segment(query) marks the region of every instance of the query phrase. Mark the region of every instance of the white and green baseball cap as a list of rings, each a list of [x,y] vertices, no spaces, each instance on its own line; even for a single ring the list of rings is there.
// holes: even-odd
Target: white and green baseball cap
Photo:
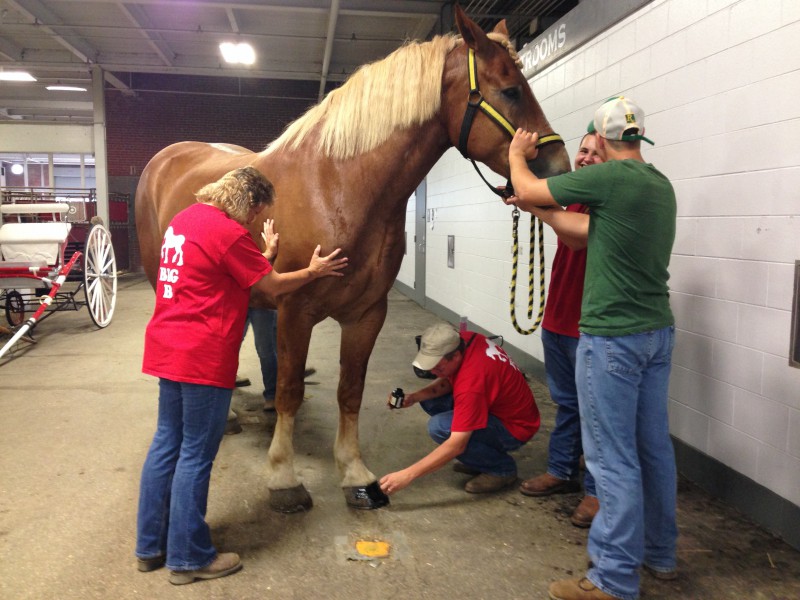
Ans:
[[[642,140],[654,146],[654,142],[644,136],[644,112],[635,102],[623,96],[615,96],[607,100],[596,110],[593,121],[589,123],[587,130],[590,133],[596,133],[606,139],[618,141],[633,141]]]

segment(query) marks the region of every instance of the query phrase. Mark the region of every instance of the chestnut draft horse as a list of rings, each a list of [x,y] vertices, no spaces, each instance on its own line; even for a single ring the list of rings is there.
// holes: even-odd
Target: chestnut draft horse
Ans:
[[[387,311],[387,296],[400,267],[404,251],[407,199],[444,152],[458,141],[469,99],[475,105],[481,97],[507,121],[543,135],[553,133],[521,72],[503,21],[488,36],[457,7],[456,20],[461,37],[449,34],[424,42],[409,42],[384,59],[360,68],[342,85],[290,126],[262,152],[256,153],[234,145],[181,142],[160,151],[144,169],[136,195],[136,223],[144,269],[154,287],[163,237],[172,217],[195,201],[194,192],[233,169],[250,165],[260,170],[276,187],[275,203],[260,214],[251,231],[257,239],[264,218],[273,218],[282,241],[274,267],[281,272],[304,268],[319,242],[324,254],[340,246],[350,262],[343,278],[321,278],[295,292],[272,299],[253,296],[252,305],[278,307],[278,381],[276,399],[277,420],[268,455],[268,482],[271,508],[284,513],[311,508],[311,497],[294,473],[293,425],[304,394],[303,374],[313,326],[330,316],[340,324],[339,426],[333,452],[348,505],[357,508],[376,508],[388,502],[361,457],[358,436],[358,420],[368,361]],[[475,115],[461,152],[507,177],[511,124],[505,130],[482,111]],[[569,171],[569,161],[562,142],[543,146],[531,167],[542,177]],[[473,50],[480,93],[470,90],[467,52]]]

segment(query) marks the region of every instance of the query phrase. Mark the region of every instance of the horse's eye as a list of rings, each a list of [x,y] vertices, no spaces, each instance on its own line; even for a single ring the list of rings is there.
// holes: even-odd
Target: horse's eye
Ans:
[[[508,100],[515,101],[519,100],[521,96],[521,92],[519,87],[512,87],[504,89],[501,92]]]

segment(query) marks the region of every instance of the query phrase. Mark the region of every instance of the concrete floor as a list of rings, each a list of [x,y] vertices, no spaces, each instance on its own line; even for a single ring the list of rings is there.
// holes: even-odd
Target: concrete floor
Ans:
[[[140,373],[143,331],[152,309],[152,291],[140,275],[122,276],[115,320],[106,330],[95,330],[86,311],[56,315],[36,328],[37,345],[23,344],[0,364],[0,598],[50,600],[199,598],[208,599],[291,599],[546,598],[548,582],[584,572],[587,531],[570,526],[569,515],[581,496],[577,494],[538,499],[524,497],[513,488],[497,495],[473,496],[461,490],[466,478],[446,468],[417,482],[393,498],[389,508],[363,512],[346,508],[330,454],[336,426],[338,326],[324,321],[313,333],[309,362],[318,372],[309,380],[295,438],[298,471],[315,502],[308,513],[287,515],[270,512],[263,468],[274,418],[260,410],[259,385],[236,390],[233,404],[243,423],[243,433],[225,437],[212,476],[208,516],[217,548],[240,552],[246,567],[232,577],[180,587],[169,585],[166,572],[137,573],[133,554],[138,475],[155,426],[156,380]],[[679,495],[679,580],[665,584],[643,575],[643,599],[800,599],[800,553],[682,480]],[[409,465],[431,448],[421,410],[387,411],[384,395],[395,386],[414,389],[421,383],[409,367],[415,351],[413,337],[438,318],[393,291],[388,319],[372,357],[362,412],[362,449],[368,466],[378,475]],[[526,479],[543,471],[554,410],[544,385],[531,382],[544,419],[541,433],[517,454],[520,476]],[[382,540],[392,544],[389,558],[358,561],[356,540]],[[245,341],[239,371],[257,382],[259,370],[251,338]]]

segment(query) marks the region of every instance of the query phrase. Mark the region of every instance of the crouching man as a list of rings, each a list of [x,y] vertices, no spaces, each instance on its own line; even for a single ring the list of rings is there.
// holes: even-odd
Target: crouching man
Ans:
[[[467,331],[461,334],[449,323],[439,323],[428,328],[421,337],[420,349],[413,363],[419,369],[432,372],[437,378],[429,385],[404,397],[400,409],[419,404],[430,416],[428,427],[431,438],[439,445],[426,456],[405,469],[385,475],[380,480],[381,490],[390,495],[406,487],[417,478],[435,471],[455,459],[454,471],[474,475],[465,485],[465,492],[484,493],[499,491],[515,483],[517,479],[516,461],[509,453],[516,450],[533,437],[540,425],[540,415],[532,393],[522,373],[507,354],[493,341],[480,334]],[[390,395],[389,406],[394,407]]]

